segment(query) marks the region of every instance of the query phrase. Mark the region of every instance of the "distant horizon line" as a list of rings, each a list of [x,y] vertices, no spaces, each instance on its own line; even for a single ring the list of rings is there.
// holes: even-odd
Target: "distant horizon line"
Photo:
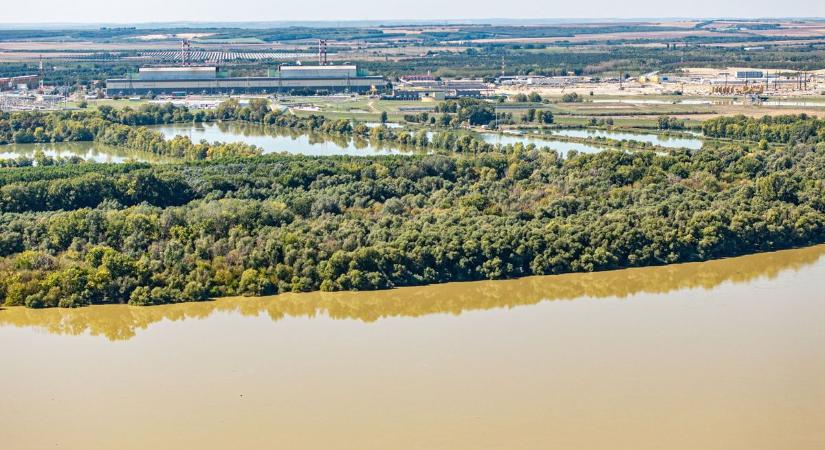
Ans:
[[[625,17],[603,18],[574,17],[568,18],[513,18],[497,17],[474,19],[462,18],[440,19],[379,19],[307,20],[231,20],[227,21],[209,20],[180,20],[125,22],[116,21],[20,22],[0,22],[0,29],[8,29],[42,27],[57,29],[64,27],[74,28],[103,27],[167,28],[174,27],[233,28],[250,28],[280,26],[356,26],[360,25],[377,26],[461,25],[509,24],[518,25],[538,25],[639,22],[649,23],[656,21],[724,20],[737,21],[825,21],[825,17],[812,16],[764,17],[731,16],[697,17],[681,16],[671,17]]]

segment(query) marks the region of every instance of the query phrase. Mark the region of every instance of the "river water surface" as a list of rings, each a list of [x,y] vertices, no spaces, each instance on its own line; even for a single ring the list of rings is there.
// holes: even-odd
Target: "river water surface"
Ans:
[[[588,143],[552,140],[552,134],[544,138],[501,133],[486,132],[477,134],[485,141],[492,144],[507,145],[513,145],[521,143],[523,146],[532,145],[540,149],[545,148],[555,150],[560,154],[565,155],[572,151],[584,153],[597,153],[602,151],[609,147],[586,144]]]
[[[34,158],[38,151],[42,151],[44,155],[55,158],[60,157],[65,158],[76,156],[92,162],[105,163],[123,163],[129,161],[156,162],[162,162],[170,160],[153,154],[114,147],[91,141],[86,142],[68,142],[33,144],[13,144],[0,146],[0,159],[15,159],[21,157]]]
[[[388,154],[409,153],[413,148],[403,148],[393,143],[380,144],[373,141],[320,134],[308,134],[297,131],[237,122],[219,122],[215,123],[194,124],[190,123],[154,126],[150,127],[170,138],[178,135],[187,136],[194,142],[202,141],[240,142],[259,146],[265,153],[284,152],[299,154],[321,156],[338,155],[367,156],[379,154]],[[525,145],[533,144],[538,148],[550,148],[564,155],[572,150],[587,153],[594,153],[602,151],[607,147],[584,143],[553,140],[552,135],[547,135],[546,139],[508,134],[484,132],[475,135],[488,143],[503,145],[521,143]],[[399,128],[399,124],[386,124],[390,128]],[[435,132],[429,131],[428,138],[433,139]],[[381,125],[377,123],[366,123],[372,127]]]
[[[597,273],[525,278],[519,280],[452,284],[378,292],[289,294],[266,298],[242,298],[155,307],[101,306],[71,310],[10,308],[0,311],[0,354],[3,362],[0,389],[0,449],[274,449],[712,449],[727,450],[824,449],[825,437],[825,245],[710,262]]]
[[[284,152],[296,154],[320,156],[341,155],[366,156],[403,153],[402,150],[392,145],[379,145],[371,141],[339,136],[302,133],[298,131],[237,122],[221,122],[196,124],[189,123],[164,125],[150,127],[170,138],[178,135],[187,136],[194,142],[205,140],[209,142],[238,142],[258,146],[266,153],[277,153]]]
[[[694,150],[698,150],[702,147],[703,143],[702,139],[671,136],[665,134],[651,133],[635,133],[606,130],[574,129],[562,129],[551,132],[557,135],[581,138],[603,138],[612,139],[620,141],[633,141],[642,142],[669,148],[686,148]]]

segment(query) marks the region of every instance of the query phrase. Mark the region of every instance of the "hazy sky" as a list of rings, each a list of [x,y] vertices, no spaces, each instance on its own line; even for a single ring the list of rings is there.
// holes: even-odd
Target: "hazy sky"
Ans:
[[[294,20],[445,19],[516,18],[583,18],[676,17],[825,17],[825,0],[656,0],[588,0],[584,1],[536,0],[507,1],[503,0],[409,0],[405,2],[381,0],[126,0],[38,0],[30,4],[15,2],[2,8],[0,23],[135,22],[192,21],[271,21]]]

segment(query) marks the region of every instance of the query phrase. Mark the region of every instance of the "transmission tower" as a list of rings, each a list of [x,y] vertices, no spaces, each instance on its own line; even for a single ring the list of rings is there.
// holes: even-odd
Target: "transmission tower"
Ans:
[[[327,65],[327,40],[323,39],[320,39],[318,45],[318,50],[319,66],[323,66]]]
[[[190,65],[191,49],[191,44],[189,40],[183,39],[181,43],[181,53],[180,57],[182,66],[186,66]]]

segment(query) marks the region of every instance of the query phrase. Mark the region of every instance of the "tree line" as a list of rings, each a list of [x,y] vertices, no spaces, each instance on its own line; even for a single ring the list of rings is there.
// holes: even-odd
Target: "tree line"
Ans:
[[[702,128],[705,135],[710,137],[757,141],[765,141],[771,143],[789,144],[809,142],[813,143],[825,141],[825,120],[803,114],[796,115],[766,116],[759,118],[747,117],[743,115],[718,117],[703,122]]]
[[[194,143],[188,137],[180,136],[166,140],[163,134],[143,126],[169,123],[213,120],[217,112],[195,111],[168,105],[147,105],[137,110],[126,108],[119,110],[103,105],[95,112],[80,111],[66,112],[0,112],[0,145],[11,143],[25,144],[36,143],[97,141],[105,144],[163,156],[191,159],[202,159],[232,156],[252,156],[260,154],[261,150],[254,146],[241,143],[211,143],[204,141]]]
[[[260,295],[291,291],[376,289],[433,283],[600,270],[701,260],[825,242],[825,142],[766,148],[735,143],[667,153],[606,151],[595,154],[560,154],[523,147],[502,151],[355,157],[318,157],[275,155],[227,158],[150,166],[145,164],[77,164],[0,169],[0,303],[33,307],[76,306],[104,303],[158,304],[230,295]]]
[[[241,143],[211,143],[204,141],[193,143],[186,135],[167,139],[162,133],[145,127],[149,125],[222,121],[243,121],[307,133],[319,133],[367,140],[404,147],[430,148],[444,151],[465,152],[496,152],[497,147],[467,133],[449,130],[438,132],[432,139],[426,129],[393,129],[383,125],[369,126],[346,119],[332,119],[319,115],[299,116],[278,110],[271,110],[266,99],[253,99],[245,106],[234,99],[220,103],[214,110],[192,110],[167,104],[149,104],[136,109],[129,108],[117,109],[102,105],[97,111],[54,112],[50,113],[34,112],[0,113],[0,145],[8,143],[40,143],[86,141],[97,141],[109,145],[164,156],[198,160],[222,157],[261,155],[261,150],[254,146]],[[456,120],[485,123],[494,119],[493,106],[476,100],[462,111]],[[446,126],[459,123],[445,115],[450,120]]]

